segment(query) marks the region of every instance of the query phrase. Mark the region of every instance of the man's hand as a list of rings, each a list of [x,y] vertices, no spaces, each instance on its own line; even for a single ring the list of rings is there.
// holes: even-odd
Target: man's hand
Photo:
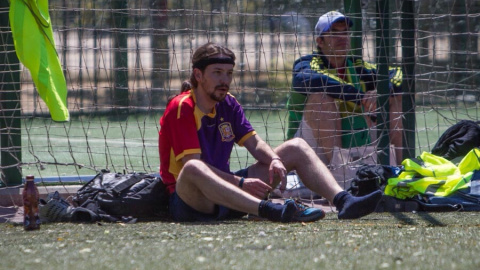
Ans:
[[[244,181],[243,185],[241,189],[242,189],[248,193],[258,198],[263,199],[266,197],[267,193],[271,191],[272,187],[261,180],[257,178],[245,178]]]
[[[287,173],[286,169],[283,164],[281,160],[277,158],[278,159],[272,159],[269,169],[269,181],[270,185],[272,185],[274,181],[274,177],[277,176],[280,178],[281,182],[280,190],[282,193],[286,189],[287,181],[286,177]]]
[[[361,101],[362,105],[364,106],[365,112],[373,112],[376,110],[377,102],[377,92],[376,90],[374,91],[367,91],[364,95],[363,99]]]

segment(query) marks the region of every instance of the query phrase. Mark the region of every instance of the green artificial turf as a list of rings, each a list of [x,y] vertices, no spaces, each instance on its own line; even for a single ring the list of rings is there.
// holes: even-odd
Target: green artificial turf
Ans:
[[[8,224],[0,224],[1,237],[0,241],[1,269],[330,269],[436,269],[480,269],[480,244],[480,213],[474,212],[439,213],[421,213],[375,213],[359,220],[339,221],[332,212],[323,220],[313,223],[284,224],[261,221],[241,220],[213,223],[176,223],[161,221],[131,224],[111,223],[85,224],[62,223],[42,225],[39,231],[24,232],[22,227]]]

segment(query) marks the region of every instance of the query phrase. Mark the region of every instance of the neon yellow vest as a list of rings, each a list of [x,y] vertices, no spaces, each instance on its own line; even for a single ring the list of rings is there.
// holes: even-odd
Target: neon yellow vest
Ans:
[[[405,159],[402,163],[405,169],[397,178],[390,178],[384,191],[386,195],[395,197],[401,199],[411,198],[419,194],[425,194],[445,197],[460,189],[464,189],[469,187],[473,171],[480,169],[480,148],[474,148],[463,158],[457,166],[448,160],[430,153],[423,152],[419,159]]]

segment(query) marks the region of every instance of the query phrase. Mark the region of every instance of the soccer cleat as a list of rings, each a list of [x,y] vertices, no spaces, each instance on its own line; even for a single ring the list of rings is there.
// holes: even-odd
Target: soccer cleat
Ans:
[[[61,198],[59,193],[57,191],[48,194],[46,200],[40,199],[39,208],[39,215],[42,222],[56,222],[69,221],[70,217],[70,213],[73,208],[68,202]]]
[[[285,204],[293,202],[295,205],[297,209],[292,218],[293,223],[294,222],[313,222],[321,219],[325,217],[325,212],[322,210],[317,208],[309,207],[302,203],[291,199],[286,199]]]

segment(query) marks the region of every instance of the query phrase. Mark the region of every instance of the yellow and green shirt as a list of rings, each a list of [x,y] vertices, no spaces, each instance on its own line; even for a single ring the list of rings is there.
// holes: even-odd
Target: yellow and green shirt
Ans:
[[[338,70],[332,67],[325,56],[320,53],[316,53],[299,58],[294,63],[292,83],[293,89],[287,104],[289,112],[287,138],[293,138],[303,117],[303,112],[309,93],[324,92],[337,100],[343,118],[352,115],[361,115],[362,111],[361,102],[365,92],[375,90],[377,86],[377,66],[373,64],[366,62],[359,58],[351,57],[347,58],[344,76],[339,75]],[[395,68],[389,67],[389,73],[390,81],[389,85],[391,93],[401,93],[403,76],[400,68]],[[354,125],[352,129],[357,129]]]

